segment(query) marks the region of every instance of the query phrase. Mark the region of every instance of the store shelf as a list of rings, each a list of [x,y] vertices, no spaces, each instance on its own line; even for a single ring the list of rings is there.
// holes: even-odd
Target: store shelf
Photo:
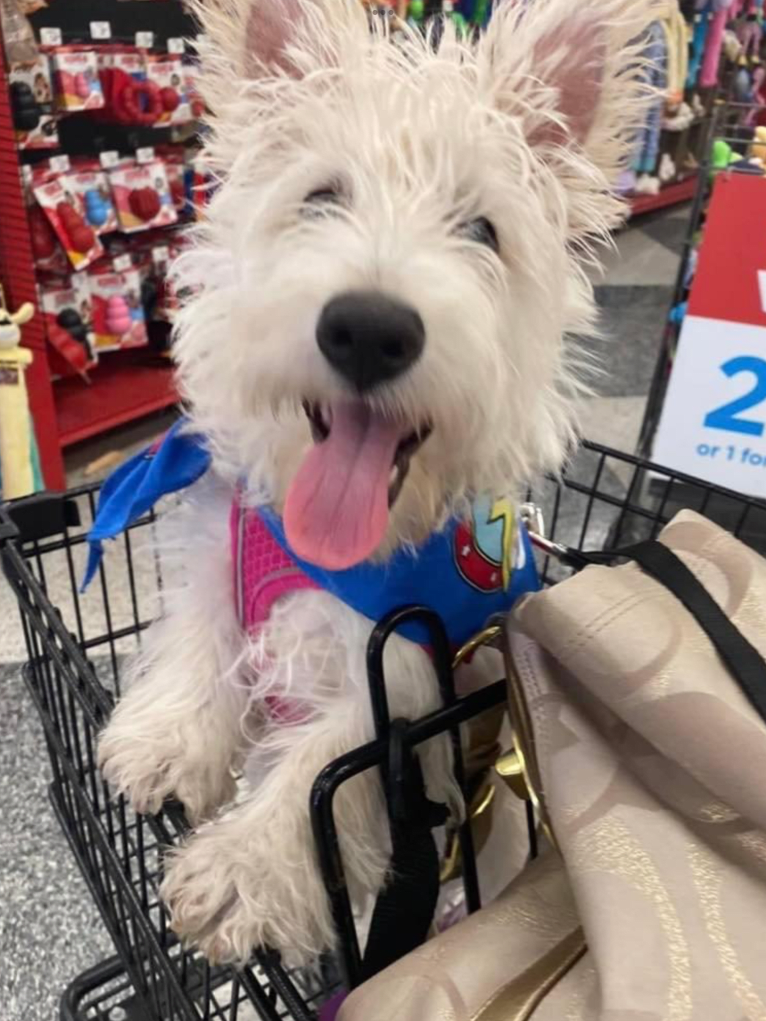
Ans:
[[[689,177],[672,185],[662,188],[657,195],[634,195],[631,200],[631,217],[639,215],[691,200],[695,193],[698,178],[696,173]]]
[[[133,351],[106,354],[90,375],[91,383],[90,387],[77,377],[58,381],[53,385],[60,444],[65,447],[170,406],[179,400],[174,386],[172,367],[167,360],[141,349]]]

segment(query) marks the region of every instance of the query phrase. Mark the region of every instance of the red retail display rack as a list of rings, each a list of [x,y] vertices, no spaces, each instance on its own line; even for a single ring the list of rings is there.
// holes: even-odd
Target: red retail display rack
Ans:
[[[0,125],[0,274],[9,307],[18,307],[25,301],[37,303],[36,282],[28,223],[22,191],[8,87],[8,81],[0,26]],[[24,342],[34,353],[34,360],[27,373],[27,383],[32,414],[34,419],[44,477],[51,488],[63,488],[65,483],[54,398],[47,357],[45,333],[41,318],[38,314],[24,329]]]
[[[117,351],[104,358],[90,373],[90,386],[75,377],[53,381],[44,319],[40,311],[30,230],[20,173],[22,161],[17,151],[9,89],[9,72],[0,26],[0,277],[9,307],[17,307],[27,300],[35,304],[39,312],[23,330],[23,343],[34,352],[34,361],[27,373],[27,384],[45,485],[51,489],[65,489],[63,450],[71,445],[177,403],[170,360],[148,349]],[[122,2],[112,0],[56,0],[31,17],[36,30],[51,25],[65,25],[65,37],[77,37],[80,25],[88,25],[91,20],[110,20],[115,38],[129,38],[138,29],[152,29],[158,37],[193,35],[193,25],[178,0],[159,3]],[[148,143],[132,130],[119,137],[114,129],[108,141],[119,149]],[[74,151],[81,151],[82,139],[76,138]]]

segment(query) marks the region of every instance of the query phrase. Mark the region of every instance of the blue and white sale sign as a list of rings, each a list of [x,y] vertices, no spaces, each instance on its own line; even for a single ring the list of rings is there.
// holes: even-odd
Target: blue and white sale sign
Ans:
[[[721,176],[716,182],[695,277],[651,457],[659,464],[753,496],[766,497],[766,178],[732,173]]]

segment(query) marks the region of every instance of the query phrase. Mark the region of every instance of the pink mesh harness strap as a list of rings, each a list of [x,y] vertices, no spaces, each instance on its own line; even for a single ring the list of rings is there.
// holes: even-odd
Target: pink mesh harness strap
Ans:
[[[233,501],[230,519],[235,598],[239,621],[248,634],[253,635],[268,618],[275,603],[283,596],[296,591],[320,588],[305,575],[275,541],[256,510],[243,506],[238,494]],[[265,702],[272,721],[281,724],[300,723],[306,716],[299,703],[292,699],[274,695],[266,697]]]
[[[244,507],[238,495],[233,501],[230,520],[236,606],[239,621],[249,634],[253,634],[267,620],[274,605],[281,597],[292,592],[308,589],[316,590],[320,587],[304,574],[278,544],[255,509]]]

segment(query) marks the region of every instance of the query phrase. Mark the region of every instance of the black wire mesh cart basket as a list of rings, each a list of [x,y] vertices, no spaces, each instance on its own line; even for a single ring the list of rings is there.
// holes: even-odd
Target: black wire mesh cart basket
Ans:
[[[169,802],[157,816],[137,816],[122,798],[115,798],[100,777],[95,761],[97,737],[120,693],[120,669],[161,605],[163,589],[174,582],[156,549],[161,548],[163,518],[148,514],[113,545],[87,595],[78,593],[86,558],[86,538],[98,497],[98,484],[57,495],[43,494],[5,506],[0,515],[0,552],[4,573],[17,597],[28,654],[24,680],[41,720],[52,771],[50,802],[115,946],[117,955],[78,977],[61,996],[61,1018],[121,1021],[205,1021],[209,1018],[234,1021],[313,1020],[338,984],[354,985],[364,976],[364,953],[345,885],[333,815],[333,798],[341,785],[365,769],[382,769],[390,807],[390,736],[394,729],[404,754],[437,734],[451,732],[457,753],[456,777],[462,779],[459,727],[506,698],[502,681],[460,700],[455,696],[448,656],[435,649],[444,707],[423,720],[389,721],[382,672],[371,670],[370,684],[377,739],[328,765],[314,784],[311,807],[317,854],[338,928],[338,953],[333,961],[321,961],[309,972],[289,972],[269,949],[256,950],[248,968],[210,967],[198,953],[182,947],[170,929],[158,895],[164,849],[177,842],[188,828],[180,805]],[[682,506],[706,515],[760,551],[766,551],[766,504],[650,465],[638,459],[585,444],[560,479],[546,481],[529,497],[539,509],[534,530],[545,533],[538,550],[543,583],[555,583],[569,573],[555,554],[563,550],[603,550],[654,537]],[[480,905],[471,827],[467,823],[459,836],[465,904],[469,912]],[[397,620],[391,618],[373,631],[368,662],[372,664]],[[530,854],[535,852],[535,820],[529,808]]]

